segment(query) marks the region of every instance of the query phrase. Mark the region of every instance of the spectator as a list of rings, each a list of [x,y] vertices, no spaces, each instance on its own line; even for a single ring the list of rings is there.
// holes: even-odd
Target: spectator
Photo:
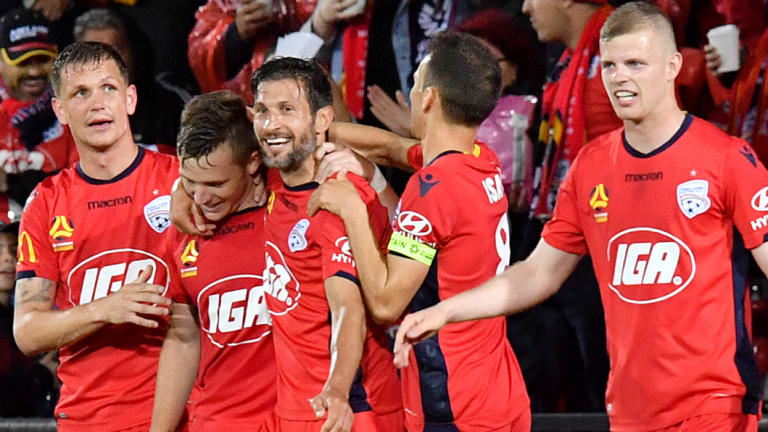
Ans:
[[[10,12],[0,17],[0,73],[9,96],[0,103],[0,177],[11,175],[7,182],[8,187],[0,193],[9,193],[13,200],[23,203],[31,190],[47,174],[63,169],[78,159],[70,131],[57,120],[51,106],[52,91],[49,85],[52,61],[58,51],[57,47],[50,37],[49,22],[39,13],[21,8]]]
[[[136,111],[131,117],[131,129],[137,144],[166,153],[175,154],[175,136],[180,112],[183,102],[177,93],[170,92],[161,86],[153,79],[150,68],[146,67],[146,58],[138,58],[145,62],[137,64],[134,47],[135,43],[125,21],[115,9],[96,8],[89,10],[77,18],[74,29],[74,38],[78,41],[92,41],[105,43],[116,49],[123,59],[129,72],[130,82],[136,85],[138,94],[143,95],[138,99]]]
[[[189,63],[200,87],[203,92],[224,89],[228,89],[245,98],[249,105],[254,101],[250,85],[251,74],[264,62],[267,53],[280,34],[297,30],[309,17],[316,4],[316,0],[209,0],[196,14],[197,21],[189,36],[188,51]]]

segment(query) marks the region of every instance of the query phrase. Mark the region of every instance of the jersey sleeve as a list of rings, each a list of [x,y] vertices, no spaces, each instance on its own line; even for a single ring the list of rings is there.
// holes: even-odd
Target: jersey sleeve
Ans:
[[[41,186],[37,186],[28,199],[23,212],[19,229],[19,235],[17,253],[17,279],[36,277],[44,278],[58,283],[59,275],[58,262],[54,253],[49,233],[49,222],[47,206],[44,195],[40,193]]]
[[[578,201],[576,196],[575,179],[579,166],[578,157],[565,179],[558,192],[557,200],[552,219],[545,225],[541,236],[549,245],[566,252],[584,255],[588,253],[586,243],[579,219]]]
[[[322,228],[317,239],[321,250],[322,270],[322,279],[324,281],[331,277],[336,276],[342,277],[360,285],[352,252],[343,222],[339,217],[323,210],[319,214],[319,224]]]
[[[168,235],[166,237],[166,250],[164,257],[169,266],[169,278],[170,282],[167,296],[175,303],[188,304],[195,304],[184,288],[184,277],[191,273],[196,273],[195,263],[190,261],[190,259],[196,260],[196,254],[193,258],[191,252],[195,245],[190,243],[190,239],[177,232],[174,228],[170,228]]]
[[[407,161],[416,172],[423,167],[423,152],[421,144],[414,144],[408,149],[407,154]]]
[[[745,141],[737,146],[731,146],[728,151],[724,173],[723,187],[725,192],[725,201],[726,211],[731,215],[734,225],[741,235],[746,249],[752,249],[768,241],[768,172],[763,165],[756,157],[750,146]]]
[[[427,265],[431,265],[439,249],[446,244],[450,234],[453,230],[453,213],[450,204],[456,201],[450,195],[452,191],[448,179],[441,179],[439,173],[427,169],[418,172],[412,176],[403,193],[393,223],[393,231],[388,246],[389,252],[394,254],[412,259]]]

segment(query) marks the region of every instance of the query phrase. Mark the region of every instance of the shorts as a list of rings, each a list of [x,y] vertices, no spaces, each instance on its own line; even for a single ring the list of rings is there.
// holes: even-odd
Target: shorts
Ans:
[[[376,414],[372,411],[359,412],[354,414],[354,420],[351,432],[404,432],[404,413],[401,409],[393,412],[384,414]],[[319,432],[326,419],[310,421],[297,421],[278,418],[278,432]]]
[[[712,413],[710,414],[703,414],[694,416],[672,426],[656,430],[659,432],[757,432],[758,428],[758,420],[756,415],[735,413]]]
[[[188,432],[218,432],[223,431],[236,432],[278,432],[277,419],[273,411],[268,414],[257,416],[251,418],[235,420],[221,419],[207,421],[198,417],[188,424]]]

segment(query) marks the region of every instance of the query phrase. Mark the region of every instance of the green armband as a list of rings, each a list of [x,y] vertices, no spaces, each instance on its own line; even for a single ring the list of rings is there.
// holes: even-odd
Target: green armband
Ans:
[[[435,249],[414,239],[398,233],[393,233],[388,244],[388,250],[399,253],[405,256],[427,265],[431,265],[436,253]]]

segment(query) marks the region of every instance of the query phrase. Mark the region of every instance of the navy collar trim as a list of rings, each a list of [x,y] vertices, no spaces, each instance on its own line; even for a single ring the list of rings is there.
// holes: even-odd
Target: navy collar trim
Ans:
[[[319,187],[319,183],[318,183],[314,181],[294,186],[289,186],[285,184],[284,185],[285,189],[289,191],[304,191],[311,190],[315,189]]]
[[[648,153],[642,153],[632,147],[627,141],[625,131],[622,131],[622,141],[625,149],[631,156],[639,158],[649,158],[662,152],[673,145],[689,128],[693,121],[693,115],[687,113],[685,118],[679,129],[677,131],[670,139],[661,146]]]
[[[146,151],[142,147],[138,147],[138,152],[136,157],[129,167],[128,167],[122,172],[113,178],[105,180],[101,179],[96,179],[89,176],[83,171],[79,161],[76,165],[76,172],[84,181],[90,184],[97,185],[111,184],[120,181],[128,176],[139,166],[143,159]]]

